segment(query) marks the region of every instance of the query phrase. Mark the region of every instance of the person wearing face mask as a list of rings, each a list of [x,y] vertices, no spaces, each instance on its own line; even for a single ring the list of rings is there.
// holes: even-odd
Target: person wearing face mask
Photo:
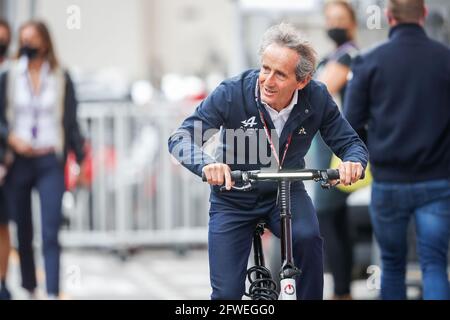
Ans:
[[[334,281],[334,291],[333,300],[351,299],[352,246],[348,224],[347,200],[348,194],[343,192],[336,188],[329,190],[324,190],[319,186],[314,186],[314,201],[319,219],[321,234],[324,238],[325,261]],[[354,10],[348,2],[339,0],[327,2],[324,9],[327,35],[334,44],[335,49],[318,63],[316,79],[324,83],[338,105],[342,105],[344,95],[352,57],[357,54],[358,50],[354,41],[357,24]],[[332,153],[323,141],[321,136],[317,135],[313,141],[312,160],[315,167],[329,167]]]
[[[355,41],[357,26],[356,14],[353,8],[347,1],[341,0],[333,0],[326,3],[324,10],[326,29],[326,33],[328,37],[334,44],[334,50],[321,60],[317,67],[316,78],[325,84],[332,95],[336,99],[341,103],[337,104],[342,106],[346,87],[347,79],[350,73],[350,67],[352,59],[358,54],[358,48]]]
[[[41,48],[35,47],[34,47],[31,45],[26,44],[22,46],[19,51],[19,56],[23,56],[27,58],[27,59],[31,61],[39,57],[40,49]]]
[[[7,60],[7,55],[10,42],[11,38],[11,32],[9,24],[6,20],[0,19],[0,65],[3,69],[3,65]]]
[[[0,300],[11,300],[11,295],[6,284],[7,269],[9,260],[10,249],[9,219],[3,185],[7,170],[5,162],[6,154],[6,144],[0,140],[0,282]],[[11,36],[9,23],[4,20],[0,20],[0,70],[4,70],[7,63],[7,54]]]
[[[37,189],[40,198],[41,210],[43,254],[44,258],[47,295],[51,298],[57,298],[60,293],[59,277],[60,273],[60,248],[58,236],[62,215],[61,209],[63,193],[65,189],[63,169],[69,150],[75,153],[78,163],[82,163],[84,156],[83,146],[84,142],[77,121],[77,104],[73,84],[67,72],[62,69],[55,54],[49,32],[45,24],[38,21],[30,21],[21,26],[19,33],[20,48],[17,61],[0,78],[0,139],[13,151],[14,159],[7,176],[5,186],[6,195],[10,204],[11,214],[17,225],[18,244],[22,281],[22,286],[34,297],[37,285],[33,247],[33,231],[31,205],[31,192],[33,188]]]

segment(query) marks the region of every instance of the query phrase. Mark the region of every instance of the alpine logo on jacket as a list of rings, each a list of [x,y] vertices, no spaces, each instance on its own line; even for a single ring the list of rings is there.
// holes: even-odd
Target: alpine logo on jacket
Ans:
[[[240,122],[242,123],[244,128],[253,128],[253,126],[257,125],[256,118],[256,116],[254,116],[246,120]]]

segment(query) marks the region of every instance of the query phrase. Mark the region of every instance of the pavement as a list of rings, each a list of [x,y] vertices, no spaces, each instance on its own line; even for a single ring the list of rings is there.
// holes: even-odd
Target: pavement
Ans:
[[[62,254],[61,279],[62,293],[60,298],[72,300],[150,300],[156,299],[163,300],[208,300],[210,295],[208,259],[206,249],[195,249],[184,252],[164,249],[153,249],[139,250],[124,259],[115,253],[102,250],[95,250],[65,249]],[[354,299],[376,299],[380,293],[377,287],[377,273],[371,270],[366,278],[352,282],[352,294]],[[15,299],[29,299],[27,292],[20,287],[20,279],[19,262],[17,254],[14,250],[11,255],[8,282]],[[35,298],[45,299],[45,277],[42,266],[40,255],[36,254],[38,267],[37,272],[39,287]],[[333,281],[329,274],[325,274],[324,298],[329,300],[332,296]],[[412,287],[409,295],[413,296],[418,293]]]

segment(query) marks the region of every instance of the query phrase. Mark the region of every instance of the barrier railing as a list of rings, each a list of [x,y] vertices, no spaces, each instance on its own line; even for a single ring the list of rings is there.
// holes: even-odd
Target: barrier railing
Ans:
[[[79,105],[79,119],[82,130],[89,142],[90,149],[88,159],[91,170],[90,187],[77,189],[66,193],[63,203],[63,210],[66,222],[62,228],[61,241],[64,246],[79,247],[105,247],[115,249],[124,249],[137,246],[145,246],[206,244],[207,240],[208,203],[209,189],[195,176],[176,163],[168,152],[167,145],[168,138],[184,117],[192,111],[193,105],[164,103],[141,107],[130,104],[91,103]]]

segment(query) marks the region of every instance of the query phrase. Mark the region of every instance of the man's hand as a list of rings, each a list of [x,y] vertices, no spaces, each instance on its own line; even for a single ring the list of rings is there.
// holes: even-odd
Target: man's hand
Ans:
[[[340,183],[341,183],[345,186],[352,185],[350,184],[355,183],[360,179],[363,172],[363,167],[361,163],[346,161],[348,162],[341,162],[341,163],[338,168],[340,175]]]
[[[13,133],[10,133],[8,137],[8,143],[11,148],[18,154],[24,156],[31,156],[33,153],[33,149],[31,145],[25,141],[23,140]]]
[[[231,170],[229,166],[225,164],[219,163],[210,164],[205,166],[202,170],[205,174],[207,181],[210,185],[222,185],[225,183],[226,190],[230,190],[234,183],[231,179]]]

